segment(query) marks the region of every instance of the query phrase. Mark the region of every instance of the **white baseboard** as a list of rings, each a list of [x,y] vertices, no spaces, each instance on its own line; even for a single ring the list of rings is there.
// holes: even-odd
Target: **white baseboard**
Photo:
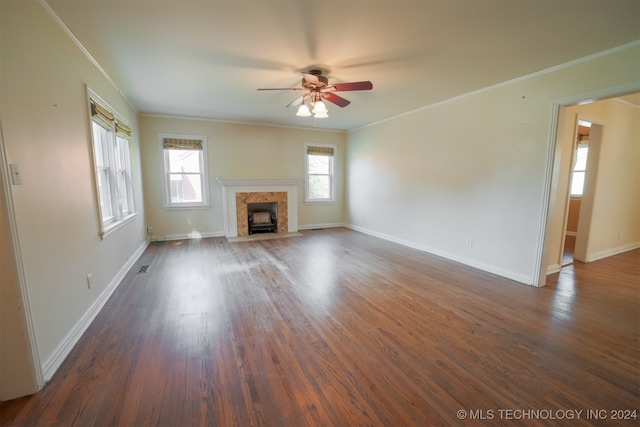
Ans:
[[[608,249],[591,254],[588,255],[586,262],[591,262],[619,254],[635,249],[640,248],[640,242],[635,242],[629,244],[613,248]]]
[[[151,237],[151,241],[166,240],[168,241],[175,240],[197,239],[200,238],[221,237],[225,237],[225,231],[219,231],[217,232],[211,232],[205,233],[193,232],[185,234],[160,235],[155,235]]]
[[[561,265],[559,264],[555,264],[553,265],[549,265],[547,268],[547,275],[554,274],[560,272],[561,268]]]
[[[144,252],[148,245],[148,241],[144,241],[136,250],[129,260],[125,263],[102,293],[98,297],[85,313],[64,338],[52,354],[42,365],[42,370],[45,383],[50,380],[82,336],[118,286],[126,274],[138,259]]]
[[[351,224],[346,225],[346,227],[358,231],[386,240],[421,251],[429,253],[438,256],[500,276],[528,285],[534,286],[532,277],[522,275],[518,273],[507,270],[491,265],[483,263],[470,259],[462,257],[414,242],[403,239]]]
[[[347,224],[341,223],[322,223],[324,224],[319,224],[299,225],[298,228],[300,230],[310,230],[315,229],[330,228],[347,227]]]

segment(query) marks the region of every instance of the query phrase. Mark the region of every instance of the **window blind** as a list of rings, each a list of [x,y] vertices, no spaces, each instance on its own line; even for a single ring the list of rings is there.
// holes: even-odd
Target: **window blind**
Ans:
[[[192,139],[170,138],[163,138],[163,149],[178,150],[203,150],[203,141],[201,140]]]
[[[115,118],[112,112],[108,109],[99,103],[94,100],[95,99],[90,98],[90,102],[91,108],[92,119],[96,121],[104,127],[111,128],[115,128]]]
[[[330,156],[330,157],[334,156],[334,151],[333,147],[326,147],[308,146],[307,149],[307,154],[316,155]]]
[[[126,125],[120,122],[121,121],[117,121],[116,120],[115,125],[116,134],[122,138],[126,138],[127,139],[131,137],[132,135],[132,130]]]

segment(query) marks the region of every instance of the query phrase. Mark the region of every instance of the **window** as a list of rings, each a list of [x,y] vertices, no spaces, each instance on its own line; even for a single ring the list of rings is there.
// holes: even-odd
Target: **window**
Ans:
[[[335,159],[336,145],[315,145],[305,144],[305,176],[305,202],[327,202],[331,203],[335,202]]]
[[[89,100],[92,120],[91,127],[96,186],[98,199],[100,222],[100,232],[101,238],[135,215],[133,199],[132,180],[129,141],[132,130],[119,119],[111,108],[94,94],[90,93]]]
[[[588,151],[588,144],[579,144],[576,153],[576,159],[575,164],[573,170],[571,182],[571,196],[582,196],[583,192],[585,175],[586,173],[586,167]]]
[[[121,204],[122,212],[125,216],[133,213],[133,202],[131,170],[130,153],[129,140],[118,135],[116,137],[117,150],[116,151],[119,155],[119,160],[117,164],[118,169],[118,184],[120,189],[119,194]]]
[[[171,135],[161,134],[159,138],[161,142],[163,151],[164,167],[165,207],[172,208],[198,208],[209,207],[209,200],[206,152],[206,138],[202,136]]]
[[[589,139],[591,123],[580,120],[578,122],[578,134],[577,136],[578,144],[575,155],[576,156],[571,178],[570,196],[579,197],[583,195],[584,184],[586,172],[588,149],[588,143],[582,142]]]
[[[115,219],[114,212],[110,167],[112,162],[112,156],[110,155],[109,144],[110,135],[111,131],[104,128],[94,121],[93,124],[93,135],[95,162],[96,176],[101,215],[103,223],[108,223]]]

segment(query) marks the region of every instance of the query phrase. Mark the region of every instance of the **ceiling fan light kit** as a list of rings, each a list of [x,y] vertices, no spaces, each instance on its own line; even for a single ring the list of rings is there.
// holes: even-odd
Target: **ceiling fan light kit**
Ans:
[[[318,100],[317,102],[316,100],[314,107],[312,111],[315,114],[324,114],[328,113],[328,111],[325,104],[320,100]]]
[[[340,91],[372,90],[373,86],[370,81],[353,82],[330,85],[327,77],[323,75],[321,70],[314,69],[302,74],[303,75],[301,87],[295,88],[263,88],[257,90],[302,90],[308,92],[293,100],[287,107],[294,105],[301,104],[296,113],[296,116],[303,117],[309,117],[313,114],[313,118],[328,118],[328,110],[323,99],[341,107],[349,105],[350,101],[334,93]]]
[[[308,107],[304,102],[299,108],[296,114],[297,116],[302,117],[307,117],[311,116],[311,113]]]

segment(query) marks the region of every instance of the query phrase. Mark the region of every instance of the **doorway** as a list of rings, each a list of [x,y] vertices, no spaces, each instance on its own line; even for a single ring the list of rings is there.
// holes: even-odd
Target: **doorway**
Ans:
[[[561,261],[561,267],[565,267],[572,264],[575,259],[575,245],[578,233],[578,227],[587,172],[587,162],[589,151],[589,142],[592,123],[588,121],[578,118],[573,140],[574,140],[573,161],[571,165],[567,207],[567,216],[565,223],[563,250]]]
[[[547,275],[561,271],[562,265],[571,266],[572,260],[589,262],[629,250],[637,246],[638,179],[639,168],[637,152],[640,148],[640,142],[637,131],[637,121],[640,98],[637,84],[631,84],[560,100],[555,104],[552,123],[554,139],[549,152],[548,174],[549,179],[548,210],[545,217],[544,242],[540,273],[535,282],[538,286],[545,286]],[[576,229],[568,229],[569,216],[570,186],[574,172],[576,149],[578,144],[578,119],[590,122],[586,167],[584,171],[583,194],[580,198],[580,205]],[[608,136],[603,138],[605,130]]]
[[[596,192],[598,169],[604,126],[582,118],[578,112],[574,118],[576,124],[571,147],[572,153],[570,165],[568,172],[568,185],[566,191],[564,225],[561,238],[559,268],[566,267],[577,261],[582,262],[588,262],[588,250],[592,228],[593,209]]]

